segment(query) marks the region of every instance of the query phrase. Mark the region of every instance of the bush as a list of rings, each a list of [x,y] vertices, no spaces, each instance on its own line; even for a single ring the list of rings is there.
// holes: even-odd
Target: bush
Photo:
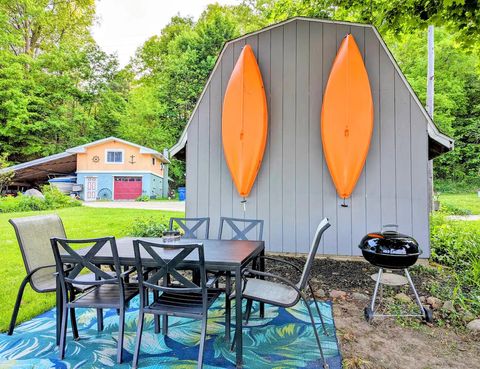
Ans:
[[[151,199],[150,198],[149,196],[144,194],[145,195],[139,195],[141,196],[137,197],[135,201],[142,202],[147,202]]]
[[[480,188],[480,179],[478,178],[466,179],[462,181],[444,180],[438,179],[434,181],[435,191],[443,193],[468,193],[477,192]]]
[[[49,185],[42,186],[42,192],[45,197],[45,201],[47,205],[48,209],[56,209],[70,207],[81,206],[81,202],[63,193],[57,188]]]
[[[139,237],[163,237],[164,232],[168,230],[168,220],[164,217],[159,219],[151,217],[147,218],[136,218],[133,224],[127,231],[130,236]]]
[[[0,198],[0,213],[18,212],[33,211],[50,210],[68,207],[81,206],[81,202],[62,193],[57,188],[47,185],[41,189],[46,199],[43,199],[31,196],[27,196],[20,193],[15,197],[11,196]]]
[[[431,256],[432,260],[450,268],[450,270],[454,284],[453,289],[449,289],[449,293],[453,293],[453,301],[464,309],[472,312],[478,316],[480,313],[480,227],[478,222],[471,221],[467,222],[463,221],[448,221],[444,216],[436,214],[432,216],[431,233]]]

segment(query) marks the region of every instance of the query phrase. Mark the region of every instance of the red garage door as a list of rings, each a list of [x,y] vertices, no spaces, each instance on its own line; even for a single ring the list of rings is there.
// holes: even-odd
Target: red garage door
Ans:
[[[142,177],[120,177],[114,177],[114,200],[130,200],[135,199],[141,195],[142,195]]]

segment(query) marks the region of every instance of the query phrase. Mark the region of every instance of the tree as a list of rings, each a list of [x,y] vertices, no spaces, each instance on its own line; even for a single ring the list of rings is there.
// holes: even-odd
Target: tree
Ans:
[[[9,165],[6,153],[0,155],[0,194],[4,194],[3,193],[6,188],[11,182],[15,174],[14,171],[9,170],[7,171],[1,171],[4,169],[8,167]]]

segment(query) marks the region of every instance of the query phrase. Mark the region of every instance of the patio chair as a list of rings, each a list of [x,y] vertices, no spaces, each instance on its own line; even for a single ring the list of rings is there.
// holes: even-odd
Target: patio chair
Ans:
[[[236,240],[262,240],[263,236],[264,220],[236,218],[222,217],[221,216],[218,237],[219,240],[225,239]],[[224,228],[226,224],[232,231],[232,236],[225,237]],[[258,228],[258,234],[254,237],[248,236],[249,232],[253,232],[257,226]],[[243,224],[243,227],[242,227],[237,224]]]
[[[8,334],[12,336],[26,284],[29,284],[35,292],[42,293],[54,292],[56,289],[56,278],[54,274],[56,270],[55,260],[52,252],[50,240],[53,237],[66,238],[64,226],[60,218],[54,214],[44,215],[10,219],[9,221],[14,228],[22,256],[27,275],[23,280],[20,286],[9,326]],[[91,285],[75,285],[75,291],[81,292],[91,287]],[[94,280],[90,274],[82,276],[84,280]],[[77,339],[78,334],[76,325],[72,326],[74,335]],[[73,322],[74,310],[71,310]]]
[[[183,218],[171,217],[169,224],[169,230],[173,230],[174,223],[184,232],[184,238],[191,239],[209,239],[209,233],[210,219],[209,217],[197,218]],[[204,224],[205,228],[203,235],[199,231]]]
[[[242,297],[252,301],[256,301],[287,308],[296,305],[301,299],[305,304],[309,314],[312,326],[323,363],[323,368],[329,368],[325,360],[313,313],[307,299],[306,290],[309,289],[314,301],[325,335],[328,335],[319,306],[312,287],[310,283],[310,272],[323,234],[331,225],[326,217],[320,223],[317,229],[305,264],[303,270],[294,264],[285,260],[268,256],[261,256],[261,258],[290,266],[296,269],[301,275],[299,282],[295,283],[281,276],[252,269],[245,269],[242,273]],[[248,321],[250,315],[251,305],[247,309],[246,320]],[[236,334],[241,334],[242,330],[237,327]],[[235,339],[232,344],[232,350],[235,342]],[[271,281],[267,279],[273,279],[278,281]],[[234,298],[233,294],[230,298]]]
[[[124,279],[136,269],[132,268],[121,274],[121,271],[115,237],[105,237],[92,239],[74,240],[58,238],[52,238],[51,243],[59,277],[63,299],[59,355],[60,359],[64,359],[66,342],[67,324],[67,310],[77,308],[116,309],[119,315],[119,328],[117,346],[117,363],[122,363],[122,355],[124,332],[125,311],[130,300],[138,294],[138,284],[125,283]],[[107,273],[91,262],[91,261],[103,248],[110,248],[114,263],[115,273]],[[72,244],[76,247],[80,245],[93,245],[83,257],[73,249]],[[84,285],[88,283],[93,287],[80,295],[75,295],[75,285]],[[87,270],[95,275],[95,281],[83,281],[81,272]],[[61,254],[68,255],[74,262],[65,263],[62,259]],[[74,316],[72,316],[72,324],[74,324]],[[68,296],[74,295],[72,299]]]
[[[176,245],[172,244],[163,244],[153,243],[141,240],[134,240],[134,249],[140,292],[139,318],[137,328],[137,339],[134,352],[132,367],[137,369],[145,314],[185,317],[202,320],[202,326],[197,368],[202,368],[207,325],[207,317],[208,309],[221,293],[219,290],[207,289],[205,265],[203,245],[201,243]],[[198,285],[185,277],[177,267],[193,252],[198,252],[198,262],[197,266],[200,272],[200,281]],[[142,260],[142,254],[150,256],[156,264],[156,271],[150,277],[148,273],[142,273],[146,270]],[[175,256],[169,261],[164,260],[159,254],[159,250],[173,251]],[[149,291],[157,291],[158,295],[149,302]],[[168,333],[166,324],[164,327],[164,334]]]

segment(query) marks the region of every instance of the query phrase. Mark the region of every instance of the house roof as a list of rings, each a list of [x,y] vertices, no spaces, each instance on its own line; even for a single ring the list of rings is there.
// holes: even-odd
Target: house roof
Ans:
[[[351,22],[334,21],[303,17],[294,17],[287,20],[269,26],[259,30],[228,41],[225,43],[219,55],[202,92],[177,143],[169,149],[170,156],[174,156],[184,148],[188,139],[187,132],[193,118],[205,93],[215,71],[219,66],[223,55],[228,45],[240,40],[245,39],[250,36],[265,32],[295,21],[305,21],[325,23],[338,24],[353,25],[362,27],[371,28],[378,39],[406,87],[423,114],[427,122],[427,127],[429,139],[429,158],[431,159],[445,152],[452,150],[454,146],[454,140],[445,134],[441,133],[424,107],[406,79],[398,64],[389,50],[375,26],[368,24],[355,23]]]
[[[164,155],[157,151],[153,149],[133,143],[129,141],[121,139],[116,137],[111,136],[106,138],[98,140],[93,142],[78,146],[68,149],[64,152],[76,154],[81,153],[85,153],[87,148],[98,145],[104,143],[112,141],[120,142],[131,146],[139,148],[141,154],[150,154],[158,158],[162,162],[167,164],[170,163],[168,159],[164,157]]]
[[[18,183],[38,178],[47,178],[51,175],[63,175],[75,172],[76,168],[76,155],[80,153],[85,153],[87,148],[92,146],[111,141],[116,141],[139,148],[141,154],[150,154],[156,157],[163,163],[170,163],[169,160],[157,151],[128,141],[114,137],[110,137],[68,149],[64,152],[29,161],[6,168],[0,170],[0,173],[14,170],[15,174],[14,182]]]

